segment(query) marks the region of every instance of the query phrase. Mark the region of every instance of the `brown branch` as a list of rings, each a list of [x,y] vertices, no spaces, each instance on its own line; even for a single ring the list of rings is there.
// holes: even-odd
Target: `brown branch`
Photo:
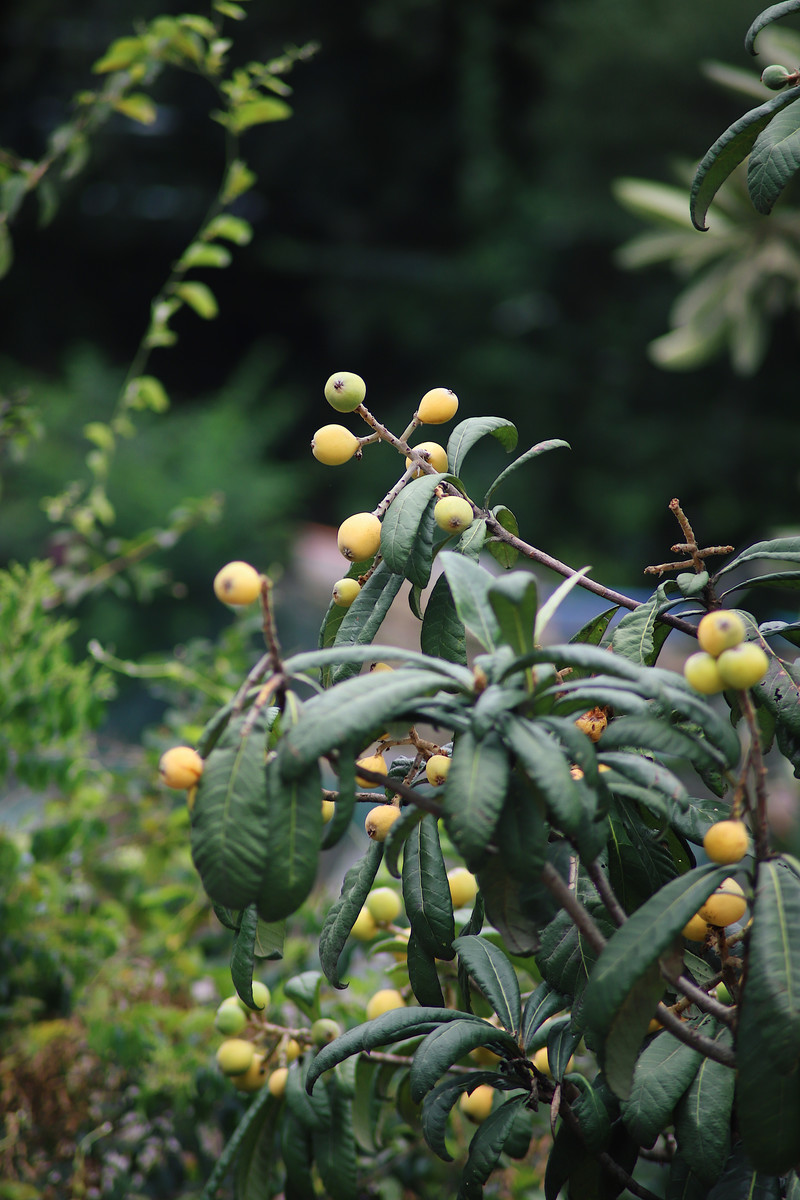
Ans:
[[[599,954],[606,945],[606,939],[592,917],[581,903],[576,895],[549,861],[544,866],[541,873],[541,879],[556,900],[567,912],[593,949]]]
[[[360,777],[380,785],[406,800],[410,803],[439,818],[444,815],[443,806],[401,781],[363,767],[359,765],[358,772]],[[377,803],[381,803],[377,796],[373,794],[367,797]]]
[[[755,783],[756,797],[756,814],[754,838],[757,861],[763,861],[770,853],[768,834],[766,777],[766,768],[764,764],[756,715],[749,690],[738,691],[738,699],[746,720],[750,736],[749,761],[752,766]]]

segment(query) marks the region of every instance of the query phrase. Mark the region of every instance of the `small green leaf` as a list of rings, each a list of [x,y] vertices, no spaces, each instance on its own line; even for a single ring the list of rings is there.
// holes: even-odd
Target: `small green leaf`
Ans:
[[[554,449],[561,448],[571,449],[570,445],[562,439],[549,439],[533,446],[508,466],[494,481],[489,488],[484,498],[484,507],[487,507],[492,496],[501,484],[505,482],[512,472],[542,454]],[[513,445],[508,449],[514,449]],[[514,442],[516,445],[516,436]]]
[[[92,72],[100,74],[123,69],[144,58],[147,52],[147,48],[144,39],[127,37],[115,40],[103,56],[92,65]]]
[[[454,1079],[446,1079],[427,1094],[423,1101],[421,1119],[423,1137],[432,1151],[445,1162],[454,1161],[447,1148],[445,1137],[447,1126],[447,1120],[452,1109],[463,1093],[473,1091],[476,1087],[488,1084],[502,1090],[513,1090],[518,1086],[516,1082],[498,1075],[496,1071],[475,1071],[468,1076]]]
[[[487,598],[497,621],[500,637],[517,655],[523,655],[534,648],[534,629],[538,600],[536,578],[528,572],[518,571],[498,578],[488,589]]]
[[[456,739],[444,794],[445,822],[449,835],[471,869],[482,862],[504,802],[509,771],[507,752],[498,734],[490,732],[480,741],[470,732],[464,732]]]
[[[153,376],[146,375],[133,378],[127,386],[125,393],[125,404],[131,408],[138,409],[148,409],[157,413],[164,413],[169,407],[169,399],[161,381]]]
[[[328,910],[320,936],[319,952],[321,964],[326,977],[333,986],[340,989],[348,985],[341,983],[338,972],[340,956],[351,930],[372,886],[383,856],[383,847],[381,843],[372,843],[361,860],[349,869],[345,876],[339,898]]]
[[[547,981],[542,981],[530,995],[526,1001],[522,1016],[521,1040],[527,1054],[531,1054],[531,1044],[535,1034],[540,1030],[548,1019],[560,1012],[567,1006],[567,1000],[558,992],[551,988]]]
[[[674,1108],[693,1080],[700,1064],[705,1061],[700,1053],[677,1039],[666,1030],[657,1034],[643,1050],[637,1062],[630,1094],[621,1106],[623,1119],[632,1136],[643,1145],[652,1145],[662,1130],[671,1123]]]
[[[670,632],[670,626],[657,622],[658,615],[683,599],[681,595],[671,597],[667,596],[667,589],[676,585],[671,580],[658,587],[651,599],[623,617],[615,628],[611,641],[611,650],[635,663],[651,666],[655,664],[662,646]]]
[[[748,190],[755,209],[764,216],[769,214],[781,192],[800,167],[800,110],[792,107],[777,114],[756,140],[749,156],[747,178]]]
[[[222,203],[226,205],[230,204],[241,195],[252,188],[257,178],[242,160],[236,159],[230,164],[223,188],[221,199]]]
[[[179,270],[186,271],[196,268],[225,268],[232,262],[231,252],[223,246],[201,242],[193,242],[185,250],[178,264]]]
[[[284,995],[296,1004],[312,1022],[319,1017],[319,999],[323,976],[319,971],[309,970],[289,978],[284,985]]]
[[[182,299],[202,318],[207,320],[215,318],[218,313],[218,304],[212,291],[204,283],[191,281],[182,283],[176,286],[175,293]]]
[[[252,983],[254,960],[256,930],[258,921],[255,905],[251,905],[242,912],[240,925],[234,937],[231,960],[231,974],[233,983],[237,993],[243,1002],[252,1010],[257,1010],[252,993]]]
[[[407,945],[406,961],[410,985],[418,1003],[426,1007],[446,1007],[438,975],[435,956],[431,954],[423,947],[412,929]]]
[[[259,124],[288,119],[292,114],[292,110],[286,102],[275,97],[264,97],[259,99],[242,103],[231,109],[228,119],[229,126],[232,132],[238,134],[251,127]]]
[[[336,630],[334,643],[337,647],[370,645],[404,582],[403,575],[391,572],[387,564],[381,561],[351,606],[346,610],[334,605],[342,615]],[[358,664],[341,663],[341,665],[323,672],[323,681],[337,683],[358,673]]]
[[[491,539],[488,543],[487,547],[493,558],[505,569],[513,568],[519,557],[519,550],[507,542],[500,540]],[[492,514],[500,526],[515,537],[519,536],[519,528],[517,520],[511,510],[501,504],[492,509]]]
[[[491,417],[471,417],[459,423],[452,431],[448,440],[447,449],[448,470],[455,476],[460,476],[464,461],[470,449],[482,438],[489,435],[493,435],[508,452],[512,451],[517,443],[518,435],[515,426],[505,418]]]
[[[507,721],[505,731],[507,742],[516,757],[519,767],[539,792],[547,807],[553,823],[566,834],[577,834],[583,814],[584,798],[571,775],[569,763],[562,750],[552,737],[534,721],[512,715]]]
[[[526,1100],[526,1094],[509,1099],[495,1109],[481,1125],[472,1139],[466,1164],[460,1182],[457,1200],[481,1200],[484,1184],[497,1164],[517,1116]]]
[[[461,936],[453,943],[459,959],[480,990],[492,1006],[503,1028],[516,1037],[519,1035],[521,1008],[519,985],[515,970],[507,956],[497,947],[485,938],[473,936]]]
[[[212,219],[202,232],[203,239],[209,241],[220,238],[230,241],[239,246],[247,245],[251,242],[253,235],[252,225],[244,219],[229,213],[224,213]]]
[[[138,94],[131,93],[113,101],[113,108],[118,112],[141,124],[150,125],[156,121],[158,115],[156,106],[150,97],[143,94]]]
[[[703,157],[693,180],[690,196],[690,214],[695,228],[702,231],[706,230],[705,218],[714,196],[733,170],[747,157],[758,136],[780,110],[800,98],[800,88],[790,88],[744,114],[721,135]]]

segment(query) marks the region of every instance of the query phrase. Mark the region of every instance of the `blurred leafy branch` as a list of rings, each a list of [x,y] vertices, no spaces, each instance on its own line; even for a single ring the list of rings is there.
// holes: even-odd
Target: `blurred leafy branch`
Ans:
[[[786,202],[766,225],[761,216],[771,210],[752,205],[752,169],[738,161],[746,151],[742,142],[736,163],[726,158],[724,179],[714,176],[717,213],[705,239],[696,237],[698,210],[686,204],[686,187],[713,170],[713,147],[697,172],[687,163],[676,167],[677,187],[644,179],[618,178],[613,192],[621,205],[654,228],[627,241],[617,252],[617,262],[626,269],[637,270],[667,264],[685,284],[670,309],[670,331],[650,342],[649,353],[653,363],[667,370],[693,370],[726,353],[736,374],[749,377],[758,371],[767,353],[772,325],[784,315],[800,310],[800,207]],[[762,104],[751,113],[759,113],[769,90],[754,73],[714,61],[704,64],[703,71],[714,83],[738,94],[757,98]],[[761,34],[760,48],[770,60],[800,61],[800,33],[772,27]]]
[[[72,179],[87,162],[92,138],[115,112],[147,126],[158,120],[158,106],[150,93],[164,68],[173,67],[198,75],[213,88],[216,105],[209,117],[224,128],[224,160],[220,183],[196,234],[179,256],[151,304],[148,324],[127,370],[110,420],[89,420],[82,431],[90,446],[85,458],[89,479],[72,481],[42,502],[50,520],[68,530],[70,547],[59,572],[61,590],[57,600],[72,603],[164,545],[171,545],[195,523],[217,520],[222,500],[218,495],[182,502],[170,515],[167,526],[108,542],[101,531],[114,524],[117,513],[107,490],[119,441],[136,435],[135,414],[147,411],[161,415],[170,407],[164,383],[147,369],[153,350],[177,343],[172,320],[185,307],[205,321],[218,316],[218,301],[211,287],[194,273],[225,268],[233,261],[229,245],[244,247],[253,239],[252,225],[233,210],[238,200],[255,185],[256,177],[241,155],[241,135],[252,127],[288,118],[292,112],[285,98],[292,92],[282,76],[315,52],[315,44],[290,48],[273,60],[233,67],[228,59],[235,40],[223,35],[223,19],[244,20],[247,11],[240,5],[218,0],[212,5],[213,19],[203,15],[158,16],[131,36],[115,40],[92,69],[106,80],[102,88],[77,94],[72,118],[52,132],[44,156],[38,161],[22,159],[9,150],[0,148],[0,274],[6,274],[13,262],[9,228],[30,192],[38,196],[42,223],[51,220],[57,208],[58,186]],[[6,424],[19,447],[24,431],[0,410],[0,448]]]

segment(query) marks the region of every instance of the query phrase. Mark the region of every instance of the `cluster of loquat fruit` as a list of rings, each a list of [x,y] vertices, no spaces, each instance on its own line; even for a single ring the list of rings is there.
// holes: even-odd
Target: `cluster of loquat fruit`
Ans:
[[[289,1064],[301,1056],[303,1049],[300,1042],[286,1032],[269,1038],[259,1028],[257,1015],[235,994],[222,1000],[215,1015],[215,1027],[225,1038],[216,1051],[216,1061],[222,1073],[229,1077],[237,1090],[246,1093],[258,1092],[265,1084],[272,1096],[281,1097],[285,1091]],[[341,1031],[335,1022],[322,1019],[310,1028],[309,1040],[318,1045],[323,1045],[337,1037]],[[258,1010],[265,1012],[271,998],[269,988],[259,980],[252,983],[253,1000]],[[254,1039],[240,1036],[246,1032],[254,1033]]]
[[[688,683],[698,692],[708,695],[719,693],[727,689],[743,690],[753,686],[762,680],[768,670],[768,658],[762,647],[755,642],[745,641],[746,631],[744,623],[737,612],[730,610],[717,610],[706,614],[698,624],[697,635],[700,650],[689,656],[684,666],[684,675]]]

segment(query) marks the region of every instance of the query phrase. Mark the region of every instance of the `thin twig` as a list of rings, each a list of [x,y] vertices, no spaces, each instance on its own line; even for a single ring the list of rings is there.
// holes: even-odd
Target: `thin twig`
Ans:
[[[757,862],[764,860],[769,854],[767,811],[766,768],[764,764],[756,715],[749,691],[744,690],[738,693],[739,702],[747,723],[750,737],[749,759],[752,765],[756,792],[756,815],[754,837]]]

